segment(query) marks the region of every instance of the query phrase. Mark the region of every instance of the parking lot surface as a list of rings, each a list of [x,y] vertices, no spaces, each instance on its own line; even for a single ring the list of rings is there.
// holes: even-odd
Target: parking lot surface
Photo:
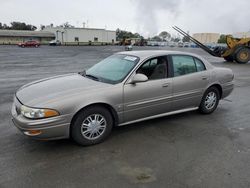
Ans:
[[[105,142],[98,145],[87,147],[82,147],[69,140],[47,141],[39,141],[33,140],[23,135],[12,125],[10,112],[14,92],[21,86],[34,80],[66,73],[77,72],[87,68],[113,53],[124,50],[124,47],[116,46],[89,47],[85,46],[75,47],[65,46],[56,47],[42,46],[38,48],[19,48],[15,46],[0,46],[0,184],[0,188],[9,187],[89,187],[93,188],[112,187],[126,188],[131,187],[152,187],[161,188],[190,187],[194,188],[207,187],[229,188],[250,187],[250,67],[250,63],[242,65],[226,62],[221,58],[215,58],[200,49],[156,47],[135,47],[134,50],[164,49],[188,51],[201,55],[217,66],[231,68],[235,74],[235,91],[226,99],[221,101],[216,111],[210,115],[202,115],[195,111],[166,117],[115,128],[110,136]]]

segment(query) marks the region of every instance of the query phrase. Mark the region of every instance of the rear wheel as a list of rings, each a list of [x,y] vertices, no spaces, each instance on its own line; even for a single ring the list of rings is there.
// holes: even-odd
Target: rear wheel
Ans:
[[[244,64],[248,62],[250,59],[250,49],[245,47],[240,47],[236,50],[235,54],[235,58],[236,62],[240,64]]]
[[[106,109],[100,106],[92,106],[78,113],[76,118],[71,127],[71,136],[78,144],[87,146],[88,145],[92,145],[97,144],[103,141],[111,132],[113,124],[113,120],[111,115],[109,111]]]
[[[199,107],[200,112],[204,114],[209,114],[213,112],[217,107],[219,102],[220,96],[218,89],[215,87],[212,87],[208,88],[206,92],[205,92]]]

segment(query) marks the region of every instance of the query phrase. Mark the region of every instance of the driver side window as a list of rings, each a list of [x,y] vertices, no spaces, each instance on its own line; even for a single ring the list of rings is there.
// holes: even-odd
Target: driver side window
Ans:
[[[158,58],[153,58],[145,62],[136,72],[136,73],[140,73],[145,75],[147,76],[149,80],[163,79],[167,77],[167,58],[165,57],[156,57]]]

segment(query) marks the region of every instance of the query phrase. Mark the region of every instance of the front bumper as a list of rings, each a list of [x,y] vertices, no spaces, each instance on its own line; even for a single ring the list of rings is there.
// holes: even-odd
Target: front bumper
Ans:
[[[16,110],[19,105],[21,105],[19,101],[15,100],[11,111],[13,124],[24,134],[35,139],[44,140],[51,140],[58,139],[69,138],[70,134],[70,123],[72,116],[71,114],[66,115],[62,115],[50,118],[34,120],[28,119],[23,116]]]

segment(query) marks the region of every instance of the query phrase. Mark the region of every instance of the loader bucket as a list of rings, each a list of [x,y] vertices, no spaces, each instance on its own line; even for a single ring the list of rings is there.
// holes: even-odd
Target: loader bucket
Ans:
[[[216,52],[210,49],[206,46],[194,38],[192,37],[187,33],[183,31],[183,30],[176,26],[174,26],[173,29],[174,29],[181,34],[186,37],[187,37],[198,46],[204,50],[205,51],[209,53],[210,55],[218,57],[221,57],[221,53],[216,51]]]

